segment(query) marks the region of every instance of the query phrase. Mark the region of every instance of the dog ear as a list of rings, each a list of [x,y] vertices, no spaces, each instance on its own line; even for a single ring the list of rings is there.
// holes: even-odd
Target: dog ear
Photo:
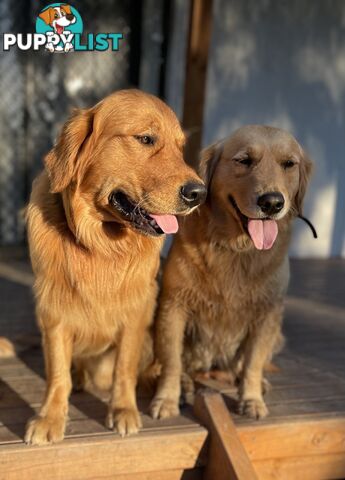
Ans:
[[[81,152],[83,145],[92,132],[93,120],[93,109],[87,110],[75,110],[69,119],[64,125],[60,133],[55,146],[46,156],[44,161],[50,182],[50,192],[55,193],[60,192],[67,187],[80,171],[81,156]]]
[[[54,14],[55,12],[53,8],[51,7],[50,7],[39,14],[39,18],[40,18],[48,25],[50,25],[54,18]]]
[[[61,5],[61,7],[59,8],[63,9],[66,14],[70,14],[72,13],[71,10],[71,6],[66,4],[65,5]]]
[[[295,197],[295,205],[298,215],[302,215],[303,205],[304,198],[306,193],[307,187],[313,168],[313,163],[307,154],[304,151],[302,157],[299,167],[299,185],[298,190]]]
[[[202,150],[200,157],[199,168],[199,174],[205,184],[207,188],[209,187],[217,165],[220,159],[222,153],[223,147],[221,142],[217,142],[209,146]]]

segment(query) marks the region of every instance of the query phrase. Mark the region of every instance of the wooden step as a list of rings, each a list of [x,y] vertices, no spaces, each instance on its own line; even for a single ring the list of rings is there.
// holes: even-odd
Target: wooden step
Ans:
[[[245,480],[249,479],[276,480],[318,480],[345,479],[345,416],[310,418],[294,420],[274,421],[267,419],[266,421],[234,424],[221,395],[213,390],[208,388],[200,392],[196,399],[194,410],[197,417],[208,427],[210,434],[210,446],[207,457],[207,464],[205,469],[204,480]]]
[[[294,355],[280,356],[278,374],[267,374],[273,386],[266,399],[271,415],[258,422],[235,415],[237,392],[232,386],[212,380],[204,381],[199,385],[213,389],[212,399],[203,400],[202,408],[194,411],[188,406],[182,408],[180,417],[156,421],[147,415],[150,397],[139,395],[139,408],[142,414],[143,428],[139,435],[122,439],[104,426],[107,405],[103,398],[89,392],[73,393],[70,398],[69,421],[65,440],[57,445],[46,447],[29,447],[23,444],[25,425],[28,419],[37,412],[44,395],[45,384],[42,357],[38,348],[21,353],[20,358],[4,359],[0,361],[0,480],[24,478],[30,480],[53,479],[164,480],[226,479],[249,479],[282,480],[286,479],[321,480],[333,478],[345,478],[345,381],[332,371],[311,367]]]
[[[207,463],[204,474],[204,480],[257,480],[257,475],[245,449],[242,442],[239,438],[237,430],[223,399],[220,394],[208,389],[199,392],[196,398],[194,406],[194,411],[196,415],[208,429],[210,433],[209,447],[207,457]]]
[[[175,430],[143,432],[137,435],[123,439],[116,435],[109,435],[91,436],[74,439],[66,439],[59,444],[40,447],[32,447],[21,444],[2,444],[0,450],[0,479],[12,480],[32,479],[39,480],[68,480],[123,479],[176,479],[181,478],[183,471],[203,466],[205,462],[202,454],[207,436],[206,428],[196,426]],[[188,474],[192,478],[198,478],[200,471],[196,470],[193,474]]]
[[[281,422],[276,424],[238,425],[237,429],[239,437],[252,463],[259,478],[267,480],[300,480],[345,479],[345,417],[333,418],[315,419]]]

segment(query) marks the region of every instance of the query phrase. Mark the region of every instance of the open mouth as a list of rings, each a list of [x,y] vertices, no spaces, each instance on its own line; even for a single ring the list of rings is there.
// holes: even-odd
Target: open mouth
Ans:
[[[151,214],[132,200],[123,191],[116,191],[111,193],[109,200],[109,204],[118,211],[125,220],[134,228],[144,234],[154,236],[159,236],[168,233],[176,233],[178,229],[178,225],[176,217],[173,215],[163,215]]]
[[[256,249],[261,250],[267,250],[271,248],[275,242],[278,234],[278,226],[276,221],[270,218],[265,218],[261,219],[257,218],[250,218],[244,215],[239,208],[234,198],[229,194],[229,200],[235,211],[242,228],[247,235],[249,235],[253,242]]]
[[[245,233],[249,234],[248,229],[248,224],[249,218],[243,214],[237,205],[237,204],[234,198],[230,195],[228,196],[229,200],[235,211],[239,221]]]
[[[58,24],[56,24],[56,30],[57,34],[61,35],[63,33],[64,29],[64,27]]]

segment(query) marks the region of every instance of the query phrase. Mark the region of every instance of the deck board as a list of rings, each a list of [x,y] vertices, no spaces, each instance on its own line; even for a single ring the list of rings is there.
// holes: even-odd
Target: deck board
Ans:
[[[59,479],[68,480],[85,480],[99,478],[115,478],[119,475],[165,471],[189,469],[203,465],[199,459],[199,454],[207,436],[206,430],[200,426],[176,431],[147,432],[143,431],[138,435],[123,439],[118,436],[112,436],[98,435],[88,435],[78,438],[66,438],[63,443],[41,447],[26,447],[16,444],[1,445],[0,454],[0,479],[15,480],[25,478],[40,480],[46,479],[55,480]],[[157,452],[156,456],[151,454]]]
[[[345,378],[332,372],[306,365],[298,356],[285,352],[276,360],[280,371],[266,375],[272,385],[272,389],[265,397],[270,412],[270,416],[258,423],[262,424],[275,424],[280,421],[294,421],[307,418],[331,418],[345,416]],[[37,348],[23,352],[19,358],[0,360],[0,443],[21,442],[26,421],[37,412],[44,393],[45,385],[41,353]],[[103,423],[106,413],[106,401],[95,394],[87,392],[72,393],[70,400],[69,421],[67,437],[87,434],[89,429],[91,435],[108,433]],[[151,419],[147,414],[149,398],[139,398],[139,404],[143,417],[144,429],[163,429],[196,426],[190,406],[183,407],[181,416],[176,419],[169,419],[157,422]],[[233,386],[210,380],[201,383],[221,391],[237,425],[254,424],[251,420],[236,415],[237,390]]]
[[[201,383],[221,392],[237,426],[241,437],[255,465],[259,478],[291,478],[292,472],[304,465],[307,478],[326,478],[330,471],[334,479],[345,475],[345,348],[345,297],[342,293],[345,270],[345,261],[296,261],[292,263],[292,279],[286,305],[284,328],[287,344],[284,350],[274,361],[278,368],[278,372],[265,374],[273,386],[265,397],[271,415],[258,423],[236,415],[237,392],[235,386],[211,380]],[[0,334],[17,339],[19,357],[0,360],[0,462],[18,455],[25,460],[17,477],[9,463],[5,463],[12,473],[7,478],[19,478],[25,469],[26,461],[30,463],[30,453],[36,448],[24,446],[23,437],[26,422],[38,409],[44,393],[45,386],[43,361],[34,322],[33,303],[30,291],[30,273],[26,265],[17,260],[7,268],[0,268]],[[180,472],[194,467],[198,452],[205,441],[206,432],[193,415],[191,407],[183,407],[180,417],[161,421],[154,421],[147,414],[149,398],[143,396],[138,400],[143,419],[143,431],[133,439],[174,438],[175,446],[180,455],[181,462],[175,466],[167,462],[165,466],[171,473],[171,478],[181,478]],[[59,455],[67,455],[65,449],[95,441],[101,452],[104,446],[114,442],[120,446],[122,440],[104,427],[106,408],[105,400],[93,393],[80,392],[72,394],[70,401],[69,420],[65,442],[56,447],[52,447],[51,459],[57,459]],[[178,438],[188,438],[189,434],[194,440],[194,460],[184,461],[182,446],[178,447]],[[254,446],[263,442],[269,442],[272,458],[256,456]],[[118,469],[115,478],[136,478],[133,469],[127,472],[124,465],[123,470]],[[293,447],[286,459],[278,445],[284,445],[284,437]],[[200,468],[195,473],[189,472],[190,478],[201,478]],[[153,479],[155,474],[146,470],[143,474]],[[298,449],[305,457],[305,462],[295,453]],[[39,461],[41,449],[36,450],[34,457]],[[110,478],[110,470],[106,470],[103,478]],[[23,277],[15,272],[16,268],[25,273]]]

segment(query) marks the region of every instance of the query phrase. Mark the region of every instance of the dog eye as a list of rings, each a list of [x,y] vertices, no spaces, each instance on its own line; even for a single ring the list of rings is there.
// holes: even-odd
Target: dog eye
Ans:
[[[284,169],[285,170],[291,168],[295,165],[295,162],[292,160],[287,160],[283,162],[282,165]]]
[[[54,18],[57,19],[58,18],[58,14],[56,13],[55,12]]]
[[[137,135],[133,138],[136,138],[141,144],[145,145],[152,146],[155,144],[156,140],[153,136],[147,135]]]
[[[249,167],[250,166],[253,164],[253,160],[249,157],[244,157],[246,158],[235,158],[236,163]]]

